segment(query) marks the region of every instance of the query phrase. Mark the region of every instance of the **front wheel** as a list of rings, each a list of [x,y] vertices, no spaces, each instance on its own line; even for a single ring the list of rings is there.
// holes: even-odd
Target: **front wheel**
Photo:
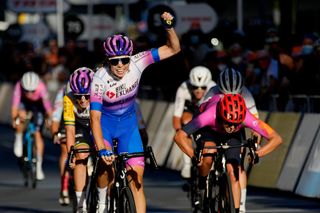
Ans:
[[[119,203],[119,212],[122,213],[136,213],[136,209],[132,192],[130,188],[129,187],[125,187],[121,190],[120,194]]]
[[[219,208],[221,213],[236,213],[233,196],[231,185],[230,176],[225,173],[224,173],[221,178],[220,187],[220,197]]]

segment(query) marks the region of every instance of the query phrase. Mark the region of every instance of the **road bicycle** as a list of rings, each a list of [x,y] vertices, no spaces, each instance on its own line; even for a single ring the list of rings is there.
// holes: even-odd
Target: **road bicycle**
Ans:
[[[36,130],[36,126],[32,121],[31,123],[32,113],[27,113],[27,117],[25,121],[24,122],[25,130],[24,128],[23,139],[23,154],[20,160],[21,169],[23,176],[24,182],[24,186],[27,187],[30,185],[32,188],[36,188],[37,183],[36,172],[36,166],[37,164],[35,139],[34,134]],[[15,122],[19,125],[20,120],[17,118]]]
[[[202,148],[197,155],[199,160],[203,156],[213,156],[213,162],[211,170],[206,180],[204,192],[199,189],[199,177],[197,165],[199,162],[196,160],[193,161],[192,171],[191,194],[191,200],[194,213],[199,211],[211,213],[235,213],[236,211],[234,205],[233,195],[232,191],[230,178],[227,171],[226,166],[226,150],[233,148],[245,147],[249,148],[249,154],[253,164],[258,163],[259,159],[255,152],[257,146],[255,137],[254,139],[249,138],[245,141],[237,145],[230,145],[226,143],[216,146],[204,146],[203,149],[215,149],[218,151],[216,153],[202,154]]]
[[[130,153],[124,152],[126,153],[118,153],[118,139],[114,139],[113,142],[114,146],[113,147],[113,152],[116,153],[116,157],[113,163],[115,174],[114,184],[113,185],[110,192],[110,198],[109,213],[135,213],[136,209],[133,195],[131,190],[129,186],[129,182],[127,176],[126,161],[131,158],[136,157],[140,157],[144,156],[150,159],[150,163],[154,168],[158,168],[158,166],[151,146],[147,147],[145,152]]]

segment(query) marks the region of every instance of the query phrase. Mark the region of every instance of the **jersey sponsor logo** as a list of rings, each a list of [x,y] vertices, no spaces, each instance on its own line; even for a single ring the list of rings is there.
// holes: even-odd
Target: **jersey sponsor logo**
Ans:
[[[127,88],[125,85],[126,84],[123,84],[120,86],[116,88],[116,95],[117,99],[119,97],[127,94],[134,90],[138,85],[138,80],[136,80],[131,86]]]
[[[110,88],[116,85],[118,83],[115,82],[110,84],[109,85]]]
[[[148,51],[145,51],[141,52],[135,55],[134,55],[133,59],[134,57],[134,60],[139,60],[147,55],[148,55],[149,52]]]
[[[111,100],[115,95],[115,93],[111,91],[107,91],[106,94]]]

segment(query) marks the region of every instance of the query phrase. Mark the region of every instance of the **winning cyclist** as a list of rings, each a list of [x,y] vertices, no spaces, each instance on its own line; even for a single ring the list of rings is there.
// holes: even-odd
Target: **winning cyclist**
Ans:
[[[89,102],[90,94],[90,87],[94,73],[92,70],[86,67],[77,68],[70,76],[69,83],[70,90],[67,89],[66,94],[63,99],[63,110],[64,108],[63,116],[67,139],[66,144],[69,153],[72,145],[76,149],[90,148],[93,144],[90,131],[90,100]],[[73,168],[74,181],[74,185],[77,201],[77,212],[86,212],[86,195],[85,193],[87,177],[87,165],[89,153],[77,153],[72,161],[70,167]]]
[[[214,146],[214,145],[226,142],[231,145],[241,144],[241,129],[246,127],[258,133],[266,139],[267,143],[259,148],[255,153],[261,158],[268,154],[278,147],[282,143],[282,139],[278,133],[267,124],[253,115],[246,107],[243,97],[239,94],[226,94],[224,95],[215,95],[207,102],[203,103],[200,107],[200,114],[193,118],[189,123],[176,133],[175,137],[175,141],[182,151],[188,155],[192,159],[196,158],[193,147],[190,144],[190,135],[203,127],[207,127],[206,135],[202,137],[205,146]],[[241,161],[240,156],[241,148],[233,148],[227,151],[227,170],[231,180],[232,189],[235,207],[238,213],[239,212],[241,191],[240,193],[239,173],[242,171],[240,167]],[[199,167],[200,175],[204,177],[208,175],[213,161],[212,157],[203,157],[200,161]],[[214,152],[216,150],[203,149],[203,154]]]
[[[22,79],[15,84],[13,95],[13,99],[11,111],[12,125],[16,129],[14,145],[14,153],[16,157],[21,158],[23,153],[23,124],[27,117],[27,111],[32,113],[31,123],[32,122],[36,125],[35,138],[35,142],[37,150],[37,155],[36,176],[37,180],[42,180],[46,177],[43,172],[42,165],[44,150],[44,142],[41,133],[43,126],[45,121],[44,116],[46,113],[47,118],[51,119],[52,112],[52,108],[47,89],[44,83],[40,79],[39,75],[32,71],[30,71],[23,74]]]
[[[108,185],[112,180],[111,166],[114,159],[112,140],[116,137],[119,141],[118,148],[119,152],[127,152],[131,153],[144,151],[138,128],[138,124],[135,112],[135,101],[141,76],[146,67],[153,63],[166,59],[180,52],[180,44],[179,39],[173,27],[174,22],[174,18],[169,12],[164,12],[161,16],[162,22],[166,28],[167,36],[167,43],[163,46],[132,55],[133,49],[133,42],[127,37],[123,35],[113,35],[107,38],[103,45],[107,56],[108,66],[101,68],[95,73],[91,87],[91,107],[90,111],[91,125],[95,142],[100,155],[107,168],[99,174],[98,181],[98,191],[104,191],[106,194]],[[128,175],[130,179],[130,185],[135,201],[136,208],[138,213],[142,213],[146,212],[146,201],[143,186],[144,160],[143,156],[138,158],[131,158],[127,163]],[[105,196],[100,195],[98,203],[98,212],[107,212]],[[106,178],[109,177],[110,181]]]
[[[205,94],[209,91],[211,87],[215,86],[216,84],[212,79],[211,73],[209,69],[203,66],[196,66],[191,69],[189,76],[189,79],[183,82],[178,88],[176,94],[174,106],[173,125],[174,128],[177,132],[184,125],[188,123],[192,118],[198,107],[198,103],[203,99]],[[183,157],[184,162],[183,167],[181,171],[181,176],[184,178],[190,178],[191,164],[191,160],[188,156],[184,154]]]
[[[242,76],[240,72],[232,68],[227,68],[220,73],[217,86],[212,87],[204,97],[203,102],[207,101],[213,96],[219,94],[221,95],[226,94],[240,94],[244,98],[247,109],[256,117],[259,118],[258,110],[257,110],[254,99],[250,91],[244,86],[244,82]],[[246,173],[244,167],[244,157],[242,158],[240,178],[241,194],[240,212],[244,213],[245,211],[247,179]],[[261,136],[253,131],[252,130],[252,135],[258,137],[258,143],[260,143]],[[245,149],[243,149],[242,156],[245,156]],[[242,134],[245,139],[245,132],[243,129]]]

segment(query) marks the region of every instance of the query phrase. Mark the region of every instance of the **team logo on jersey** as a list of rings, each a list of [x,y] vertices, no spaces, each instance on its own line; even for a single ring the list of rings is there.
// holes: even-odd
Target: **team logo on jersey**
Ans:
[[[110,91],[107,91],[106,94],[111,100],[115,95],[115,93]]]
[[[116,96],[117,98],[121,96],[126,95],[132,91],[136,88],[137,88],[139,82],[138,81],[138,80],[134,82],[131,86],[127,87],[126,86],[125,84],[122,85],[116,88]]]

